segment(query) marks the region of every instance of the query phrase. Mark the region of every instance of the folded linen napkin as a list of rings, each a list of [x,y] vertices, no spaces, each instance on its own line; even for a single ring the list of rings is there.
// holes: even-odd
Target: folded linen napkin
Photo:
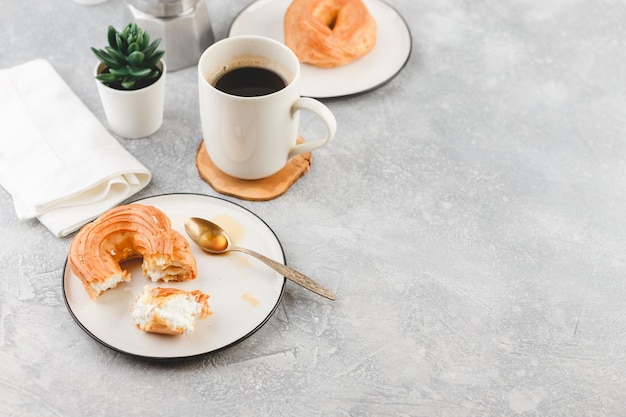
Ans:
[[[38,218],[57,238],[71,233],[106,210],[116,205],[145,187],[151,179],[151,172],[134,158],[104,127],[75,94],[49,63],[42,58],[0,71],[0,184],[11,194],[18,219]]]

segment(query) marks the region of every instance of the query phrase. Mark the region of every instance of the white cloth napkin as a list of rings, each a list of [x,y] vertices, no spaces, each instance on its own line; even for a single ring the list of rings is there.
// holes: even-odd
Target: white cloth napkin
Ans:
[[[18,219],[38,218],[56,237],[65,236],[137,192],[147,185],[152,177],[150,171],[134,158],[104,127],[75,94],[49,63],[41,58],[11,68],[0,70],[0,183],[12,196]]]

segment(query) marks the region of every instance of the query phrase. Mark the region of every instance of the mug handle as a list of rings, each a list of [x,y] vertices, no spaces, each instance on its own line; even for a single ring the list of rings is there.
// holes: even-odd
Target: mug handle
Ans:
[[[327,133],[324,138],[302,143],[295,146],[291,149],[288,155],[288,160],[295,156],[304,152],[308,152],[321,147],[328,143],[335,135],[337,126],[335,117],[329,109],[322,103],[314,99],[306,97],[299,97],[291,107],[291,113],[292,115],[301,110],[308,110],[315,114],[323,121],[327,128]]]

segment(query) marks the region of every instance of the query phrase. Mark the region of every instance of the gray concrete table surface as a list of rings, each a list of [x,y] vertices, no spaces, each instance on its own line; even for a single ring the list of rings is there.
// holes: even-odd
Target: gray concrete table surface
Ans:
[[[325,100],[338,119],[337,139],[314,154],[312,170],[279,199],[256,203],[225,197],[253,211],[268,223],[280,239],[290,265],[310,274],[337,293],[339,299],[332,303],[289,282],[278,311],[260,331],[236,346],[194,361],[170,364],[142,362],[96,343],[75,324],[63,302],[61,276],[71,237],[57,239],[36,221],[18,221],[9,194],[0,188],[0,416],[252,415],[293,416],[626,416],[626,23],[626,4],[620,2],[519,0],[515,1],[387,0],[407,20],[413,39],[411,58],[401,73],[388,84],[365,95]],[[88,47],[103,45],[106,25],[123,26],[125,2],[116,0],[89,7],[67,0],[0,1],[0,69],[38,58],[47,59],[86,105],[106,125],[92,75],[95,59]],[[195,67],[168,74],[164,125],[153,137],[119,142],[152,171],[154,180],[137,197],[179,192],[219,195],[198,177],[193,158],[201,139]],[[220,40],[247,1],[208,1],[215,36]]]

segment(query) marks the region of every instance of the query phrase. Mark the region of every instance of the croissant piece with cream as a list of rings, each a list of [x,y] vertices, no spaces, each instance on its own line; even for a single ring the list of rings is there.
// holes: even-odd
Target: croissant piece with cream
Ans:
[[[137,327],[147,332],[171,335],[191,334],[195,329],[195,319],[206,319],[212,313],[208,304],[209,295],[198,290],[188,291],[174,288],[150,287],[146,286],[142,292],[138,294],[130,308],[131,314]]]
[[[127,204],[110,209],[93,222],[86,225],[80,230],[71,243],[68,259],[71,270],[79,278],[90,297],[94,300],[103,292],[116,286],[121,282],[130,281],[130,274],[119,266],[121,262],[135,258],[142,258],[142,273],[153,281],[182,281],[195,279],[197,274],[197,265],[187,240],[178,232],[172,228],[169,218],[156,207],[139,204]]]

